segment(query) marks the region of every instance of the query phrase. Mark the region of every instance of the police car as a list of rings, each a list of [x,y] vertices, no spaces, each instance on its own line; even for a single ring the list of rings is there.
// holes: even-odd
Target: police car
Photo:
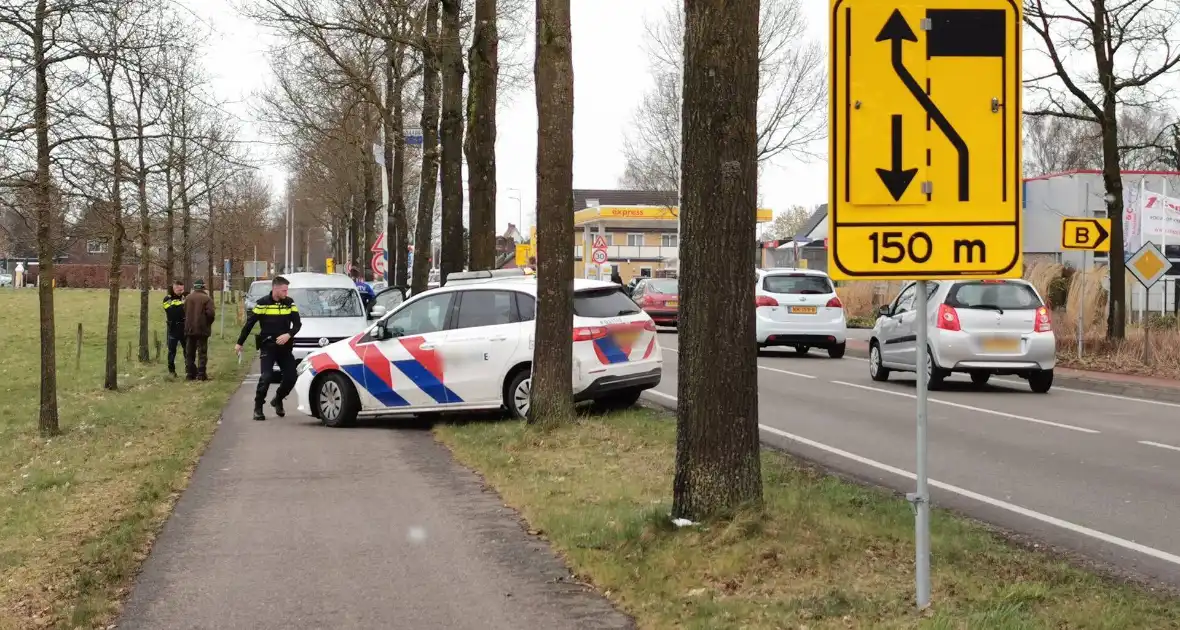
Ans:
[[[445,286],[411,297],[364,332],[316,351],[299,364],[296,388],[300,412],[313,416],[329,427],[347,426],[360,417],[508,408],[515,417],[524,418],[529,410],[532,362],[535,344],[536,276],[501,277],[492,272],[471,272],[449,275]],[[612,406],[629,406],[637,401],[642,391],[660,384],[663,360],[653,321],[614,283],[576,278],[574,283],[573,360],[572,383],[575,401],[592,400]]]

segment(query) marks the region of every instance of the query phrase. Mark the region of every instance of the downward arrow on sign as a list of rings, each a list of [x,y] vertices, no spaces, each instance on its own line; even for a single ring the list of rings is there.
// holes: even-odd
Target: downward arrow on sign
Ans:
[[[894,114],[892,118],[892,158],[891,169],[876,168],[877,173],[895,201],[899,201],[906,191],[917,173],[918,169],[902,169],[903,144],[902,115]]]

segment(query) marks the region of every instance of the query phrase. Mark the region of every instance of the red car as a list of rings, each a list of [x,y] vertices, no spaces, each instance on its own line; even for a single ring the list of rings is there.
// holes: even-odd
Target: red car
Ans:
[[[639,281],[632,292],[631,297],[652,319],[657,325],[676,327],[678,322],[678,280],[674,278],[647,278]]]

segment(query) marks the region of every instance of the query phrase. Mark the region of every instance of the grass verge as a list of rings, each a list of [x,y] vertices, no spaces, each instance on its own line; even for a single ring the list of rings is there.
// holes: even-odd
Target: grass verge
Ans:
[[[677,530],[668,525],[676,430],[667,413],[639,409],[603,417],[588,417],[546,433],[512,421],[440,426],[436,433],[460,461],[482,473],[488,482],[563,554],[574,573],[601,589],[645,628],[912,628],[1028,628],[1115,629],[1180,627],[1180,603],[1104,579],[1046,555],[1017,548],[980,525],[936,509],[932,521],[934,609],[919,618],[913,608],[913,518],[908,504],[888,493],[839,480],[775,452],[763,452],[766,512]]]
[[[240,383],[247,364],[239,365],[231,350],[236,318],[228,316],[224,341],[215,333],[209,345],[211,382],[189,384],[183,380],[183,364],[178,356],[181,381],[168,378],[163,353],[158,364],[127,361],[127,343],[138,339],[138,292],[123,291],[120,301],[119,392],[103,390],[107,302],[107,291],[62,289],[56,292],[57,353],[61,435],[47,440],[38,436],[39,346],[36,290],[0,290],[0,312],[5,314],[0,340],[0,469],[7,471],[0,489],[0,629],[43,627],[72,628],[104,627],[111,621],[153,539],[215,427],[221,407]],[[149,326],[163,337],[162,293],[151,294]],[[75,368],[77,326],[84,324],[81,364]]]

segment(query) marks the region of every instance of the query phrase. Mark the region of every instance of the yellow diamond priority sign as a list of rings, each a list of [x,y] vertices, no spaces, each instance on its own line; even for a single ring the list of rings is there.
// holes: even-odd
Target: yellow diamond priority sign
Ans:
[[[836,279],[926,279],[960,277],[1019,277],[1021,273],[1022,117],[1022,24],[1021,3],[1004,0],[915,0],[904,3],[887,0],[831,0],[829,274]]]
[[[1138,280],[1144,287],[1149,289],[1166,275],[1171,265],[1162,251],[1153,243],[1149,241],[1142,246],[1128,261],[1126,267]]]

